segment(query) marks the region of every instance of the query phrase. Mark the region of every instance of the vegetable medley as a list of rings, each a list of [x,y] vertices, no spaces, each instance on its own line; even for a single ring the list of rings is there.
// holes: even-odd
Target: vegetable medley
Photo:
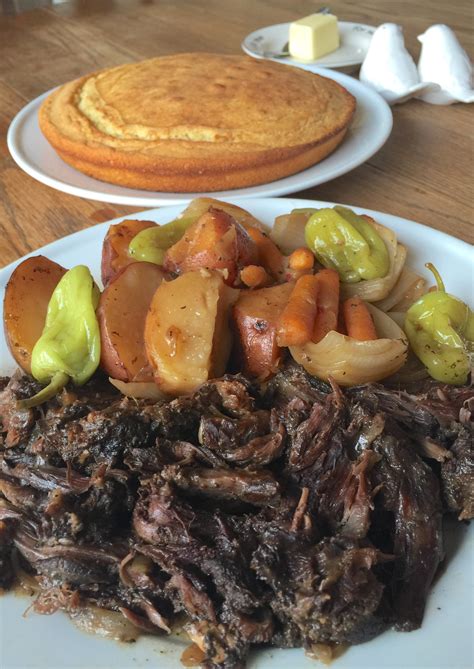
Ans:
[[[321,209],[298,209],[277,218],[271,232],[248,212],[236,206],[208,198],[197,198],[175,219],[162,227],[150,221],[127,220],[110,227],[103,244],[101,273],[104,289],[101,294],[88,269],[80,265],[68,271],[42,256],[27,259],[15,269],[8,284],[4,304],[4,323],[9,347],[18,364],[45,386],[38,394],[22,403],[31,407],[51,397],[69,381],[83,385],[100,366],[124,395],[155,398],[188,394],[209,379],[236,370],[261,381],[273,375],[283,360],[290,355],[313,376],[347,386],[387,379],[397,383],[427,375],[444,382],[459,385],[466,383],[470,372],[470,356],[474,335],[474,314],[466,304],[446,292],[441,278],[431,265],[438,287],[430,290],[423,278],[405,265],[406,250],[393,232],[370,218],[340,206]]]

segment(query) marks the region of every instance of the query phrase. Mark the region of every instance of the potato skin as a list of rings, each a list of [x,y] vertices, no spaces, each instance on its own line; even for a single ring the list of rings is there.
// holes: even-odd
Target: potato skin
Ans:
[[[104,287],[125,267],[130,264],[136,262],[128,253],[129,244],[136,235],[143,230],[152,227],[157,224],[151,221],[130,219],[109,227],[108,231],[104,239],[102,248],[101,271],[101,276]]]
[[[256,290],[241,291],[239,298],[233,308],[232,321],[235,333],[235,351],[238,367],[247,375],[261,379],[265,379],[276,371],[283,351],[277,344],[277,324],[280,314],[287,303],[294,286],[293,282],[275,286]]]
[[[6,341],[15,360],[24,371],[31,374],[31,356],[34,346],[41,335],[44,327],[49,301],[54,290],[59,281],[66,272],[65,268],[41,255],[27,259],[18,265],[12,274],[6,287],[3,308],[3,318]]]
[[[148,362],[145,349],[144,336],[145,320],[153,295],[165,276],[163,270],[155,264],[143,262],[136,262],[126,266],[107,286],[101,296],[97,313],[100,328],[101,342],[101,367],[112,378],[127,382],[131,381],[146,367]],[[148,379],[142,378],[141,380],[152,380],[151,371]]]
[[[149,361],[154,371],[156,382],[163,391],[175,396],[190,393],[210,378],[221,376],[225,370],[231,349],[231,334],[229,324],[230,306],[237,299],[238,291],[225,285],[220,272],[201,270],[186,273],[172,281],[162,283],[155,293],[146,319],[145,332],[145,345]]]
[[[229,285],[234,285],[237,279],[240,268],[256,261],[257,254],[255,245],[243,226],[235,221],[232,217],[224,211],[213,208],[206,212],[188,229],[183,237],[166,252],[164,266],[167,270],[180,274],[202,268],[213,270],[222,270],[225,282]]]

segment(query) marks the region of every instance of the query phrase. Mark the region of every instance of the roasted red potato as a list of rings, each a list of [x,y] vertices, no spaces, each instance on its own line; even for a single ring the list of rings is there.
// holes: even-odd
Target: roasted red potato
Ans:
[[[241,268],[256,261],[256,246],[244,228],[225,212],[217,209],[213,209],[203,214],[194,224],[190,226],[182,238],[168,250],[165,257],[164,266],[167,270],[181,274],[202,268],[221,271],[225,281],[228,285],[234,285]]]
[[[5,290],[3,317],[6,339],[10,350],[16,362],[26,373],[31,373],[31,356],[34,346],[41,335],[44,327],[48,304],[55,287],[67,270],[58,264],[43,256],[35,256],[26,260],[19,264],[12,274]]]
[[[238,291],[226,285],[220,273],[215,271],[200,270],[186,273],[172,281],[162,283],[155,293],[146,319],[145,334],[145,342],[148,359],[154,370],[156,382],[164,392],[174,395],[180,395],[192,392],[208,379],[221,376],[225,371],[232,345],[229,323],[230,308],[238,296]]]
[[[280,315],[287,303],[294,286],[291,282],[271,287],[255,290],[241,291],[239,298],[233,308],[233,321],[236,337],[236,355],[241,370],[248,375],[262,379],[266,378],[277,370],[282,351],[277,342],[277,328]]]
[[[136,262],[124,268],[107,286],[101,296],[97,314],[99,320],[101,339],[101,367],[112,378],[128,382],[134,380],[147,366],[148,362],[145,349],[144,338],[145,319],[154,294],[165,276],[163,270],[155,264],[144,262]],[[152,380],[153,376],[150,370],[149,379],[141,378],[141,380]]]
[[[156,225],[154,222],[143,220],[125,220],[118,224],[110,226],[104,240],[102,248],[101,273],[102,281],[105,287],[123,268],[132,263],[137,261],[128,254],[128,248],[131,241],[137,234],[143,230]]]

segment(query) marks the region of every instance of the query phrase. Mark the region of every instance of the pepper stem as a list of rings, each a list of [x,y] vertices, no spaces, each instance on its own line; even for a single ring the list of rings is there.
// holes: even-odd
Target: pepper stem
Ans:
[[[437,285],[437,287],[438,291],[442,292],[446,292],[444,284],[438,271],[432,263],[427,263],[426,262],[425,267],[431,271],[435,278]]]
[[[27,399],[17,401],[18,409],[27,409],[35,407],[47,401],[52,398],[63,389],[70,379],[70,376],[62,372],[57,372],[51,379],[50,383],[33,396]]]

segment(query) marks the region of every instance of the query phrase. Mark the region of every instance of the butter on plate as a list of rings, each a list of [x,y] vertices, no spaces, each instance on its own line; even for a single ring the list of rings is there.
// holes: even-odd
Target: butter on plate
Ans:
[[[292,57],[302,60],[315,60],[335,50],[339,47],[339,34],[338,30],[337,19],[334,15],[328,14],[314,14],[290,23],[289,36],[289,52]]]

